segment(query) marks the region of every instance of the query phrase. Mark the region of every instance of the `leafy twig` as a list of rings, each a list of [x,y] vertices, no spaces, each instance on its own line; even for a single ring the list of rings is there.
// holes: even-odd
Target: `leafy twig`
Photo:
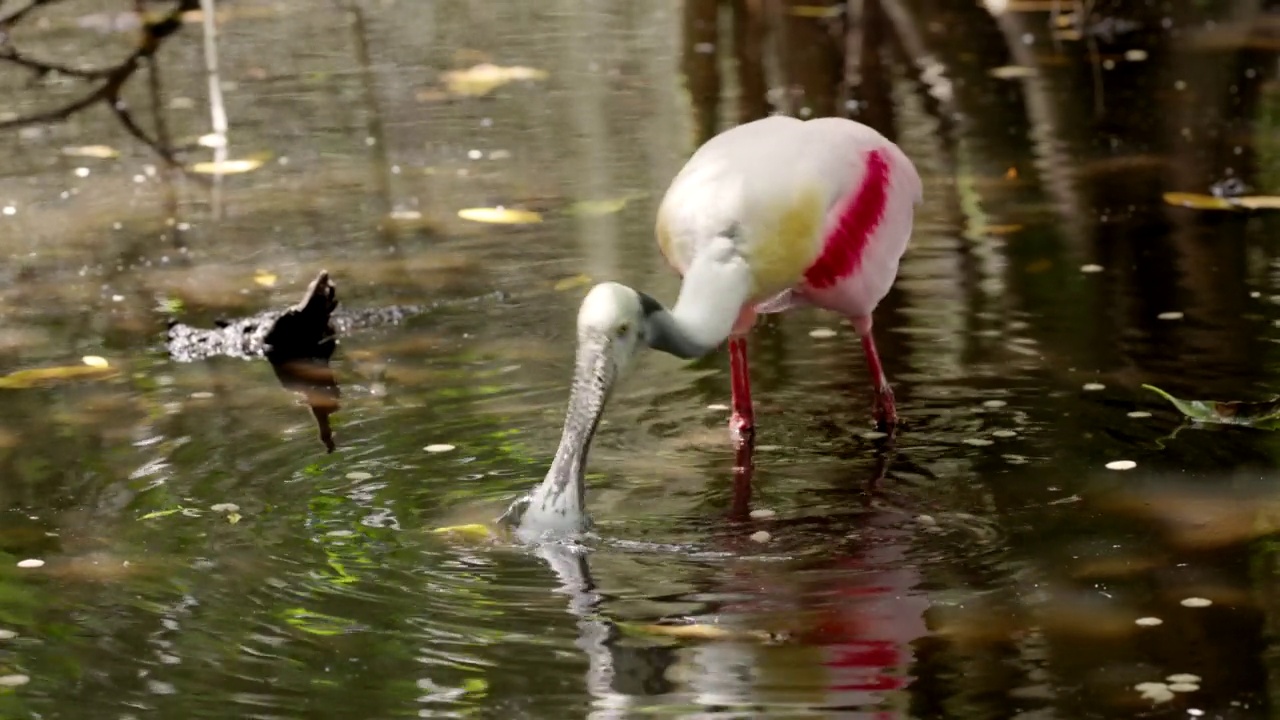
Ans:
[[[157,126],[158,138],[153,138],[136,122],[121,97],[122,88],[144,63],[150,63],[165,40],[182,28],[182,14],[199,8],[200,0],[180,0],[158,21],[144,23],[138,46],[129,56],[113,67],[98,69],[76,69],[61,64],[32,59],[19,53],[8,41],[7,30],[33,10],[56,0],[32,0],[28,5],[0,19],[0,59],[35,71],[41,75],[55,72],[85,80],[101,80],[99,84],[84,96],[54,109],[0,121],[0,130],[65,121],[73,115],[99,103],[105,103],[129,134],[150,147],[169,165],[182,168],[162,126]]]

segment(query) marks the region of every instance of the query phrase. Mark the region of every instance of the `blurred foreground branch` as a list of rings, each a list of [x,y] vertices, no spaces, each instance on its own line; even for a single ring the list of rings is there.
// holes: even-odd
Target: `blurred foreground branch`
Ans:
[[[22,53],[12,43],[11,30],[35,9],[59,0],[33,0],[28,4],[0,18],[0,61],[32,70],[38,78],[50,74],[59,74],[95,83],[95,87],[79,98],[54,109],[0,121],[0,131],[25,126],[62,122],[79,112],[101,103],[109,108],[129,134],[150,147],[170,166],[181,167],[174,148],[169,143],[161,127],[154,138],[135,119],[121,96],[122,89],[140,68],[151,61],[165,40],[181,29],[183,13],[200,9],[199,0],[178,0],[159,20],[147,20],[144,16],[137,48],[117,65],[105,68],[81,69],[54,62],[33,58]],[[138,3],[138,13],[142,16],[142,4]]]

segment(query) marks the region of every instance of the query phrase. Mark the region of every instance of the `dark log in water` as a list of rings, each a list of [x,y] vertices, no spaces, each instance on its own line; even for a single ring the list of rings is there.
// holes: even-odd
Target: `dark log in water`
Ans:
[[[198,328],[175,322],[169,325],[166,347],[171,358],[179,362],[191,362],[221,356],[243,359],[266,358],[283,387],[302,396],[315,418],[320,438],[329,453],[336,449],[328,417],[339,409],[340,390],[329,362],[336,348],[338,335],[362,328],[396,324],[441,306],[446,302],[423,305],[402,305],[350,311],[338,309],[336,287],[326,271],[322,270],[310,284],[299,302],[281,311],[267,311],[236,320],[220,322],[212,329]],[[496,292],[468,300],[502,299],[506,294]]]
[[[507,295],[499,291],[472,298],[417,305],[401,305],[353,310],[339,309],[335,286],[326,271],[321,271],[298,303],[282,311],[266,311],[235,320],[218,322],[216,328],[199,328],[175,322],[169,325],[166,348],[171,358],[179,362],[191,362],[221,356],[243,359],[266,358],[274,363],[298,359],[329,359],[335,349],[337,336],[361,329],[396,324],[446,305],[487,300],[503,300]]]

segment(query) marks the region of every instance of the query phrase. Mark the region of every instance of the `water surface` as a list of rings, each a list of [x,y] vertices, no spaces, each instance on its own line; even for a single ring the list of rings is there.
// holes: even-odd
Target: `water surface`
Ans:
[[[232,158],[271,153],[263,167],[210,187],[170,170],[99,106],[62,123],[0,134],[0,273],[0,371],[75,364],[96,354],[122,370],[113,378],[7,391],[0,429],[0,630],[0,714],[29,718],[756,717],[1270,717],[1275,673],[1277,440],[1266,430],[1191,426],[1142,383],[1186,397],[1263,400],[1276,391],[1276,217],[1172,208],[1162,192],[1278,192],[1273,15],[1149,7],[1069,25],[1049,13],[915,1],[905,15],[870,11],[867,50],[861,86],[844,88],[846,44],[838,7],[748,3],[393,2],[225,4],[219,38]],[[870,389],[856,336],[839,318],[809,310],[767,319],[751,339],[759,445],[750,484],[735,475],[727,431],[728,365],[723,353],[690,364],[649,353],[614,396],[591,459],[590,506],[599,527],[585,554],[459,541],[431,529],[491,519],[544,473],[557,440],[572,359],[574,311],[590,282],[616,279],[672,301],[679,287],[651,240],[656,203],[685,158],[710,133],[771,111],[805,115],[847,112],[893,136],[917,163],[927,190],[898,284],[876,315],[877,338],[905,422],[894,444],[871,434]],[[342,391],[334,454],[324,453],[309,413],[261,361],[170,362],[162,348],[166,318],[201,324],[290,304],[323,267],[350,308],[442,301],[436,312],[344,337],[333,362]],[[19,48],[72,65],[102,64],[128,50],[136,23],[71,1],[14,31]],[[176,142],[210,131],[198,24],[191,23],[161,49],[163,115]],[[3,114],[33,112],[78,98],[85,86],[2,67]],[[451,92],[444,73],[486,62],[546,72],[478,97]],[[540,224],[485,225],[458,218],[458,209],[491,205],[539,212]],[[1194,674],[1196,686],[1154,703],[1134,686]],[[151,120],[144,74],[126,92],[139,116]],[[68,156],[62,148],[103,144],[121,153],[109,159]]]

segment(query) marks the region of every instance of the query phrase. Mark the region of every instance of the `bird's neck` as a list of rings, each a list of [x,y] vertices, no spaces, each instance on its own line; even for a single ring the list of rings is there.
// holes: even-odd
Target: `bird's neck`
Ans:
[[[685,274],[677,301],[671,310],[660,309],[649,315],[647,340],[651,347],[687,359],[701,357],[713,351],[728,338],[740,313],[752,294],[753,280],[750,268],[731,237],[715,237],[697,253]]]
[[[530,540],[550,534],[556,535],[571,534],[585,529],[589,521],[585,511],[585,473],[587,454],[607,400],[612,379],[606,357],[598,344],[588,341],[579,344],[567,412],[559,445],[552,463],[544,479],[531,493],[519,519],[519,532]]]

